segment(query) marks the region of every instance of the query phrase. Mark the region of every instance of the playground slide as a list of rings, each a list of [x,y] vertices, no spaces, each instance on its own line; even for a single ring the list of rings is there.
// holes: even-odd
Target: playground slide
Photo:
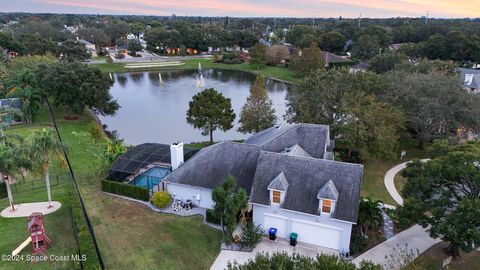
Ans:
[[[27,239],[14,250],[12,252],[12,256],[15,256],[19,254],[31,241],[31,237],[28,237]]]

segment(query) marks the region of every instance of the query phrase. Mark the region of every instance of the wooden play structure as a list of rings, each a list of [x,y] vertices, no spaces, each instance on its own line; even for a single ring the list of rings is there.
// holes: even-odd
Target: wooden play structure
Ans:
[[[46,230],[44,224],[43,217],[43,213],[33,212],[28,218],[28,229],[31,236],[28,238],[14,250],[12,252],[12,256],[18,255],[24,248],[28,246],[29,243],[32,243],[33,255],[41,254],[45,256],[45,251],[48,246],[51,246],[52,242],[46,234]]]
[[[31,214],[28,218],[28,228],[32,244],[33,254],[34,255],[40,254],[45,255],[45,251],[47,247],[51,245],[52,242],[46,234],[46,230],[43,219],[43,214],[36,212]]]

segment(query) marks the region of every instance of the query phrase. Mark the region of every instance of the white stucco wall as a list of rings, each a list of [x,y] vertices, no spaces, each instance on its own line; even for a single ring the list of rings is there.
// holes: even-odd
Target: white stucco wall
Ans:
[[[214,203],[211,194],[212,190],[196,187],[188,186],[174,183],[170,183],[166,182],[166,191],[170,193],[174,198],[174,196],[179,197],[184,201],[188,199],[192,200],[194,204],[200,207],[208,209],[213,209]],[[200,195],[200,200],[197,200],[197,195]]]
[[[329,226],[335,227],[341,229],[340,246],[340,252],[349,252],[349,248],[350,242],[352,225],[351,223],[334,220],[326,215],[320,216],[316,216],[289,211],[273,206],[265,206],[261,205],[253,204],[253,221],[257,224],[263,224],[264,218],[264,214],[267,213],[279,215],[284,216],[288,218],[287,223],[286,229],[289,236],[292,231],[292,223],[291,219],[298,219],[307,221],[320,223]]]

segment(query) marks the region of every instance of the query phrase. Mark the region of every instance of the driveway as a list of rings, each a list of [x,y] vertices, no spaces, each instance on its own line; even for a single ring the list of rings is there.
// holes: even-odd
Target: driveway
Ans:
[[[338,255],[338,251],[326,248],[323,248],[300,243],[295,247],[290,246],[288,241],[282,239],[278,239],[274,242],[266,238],[264,238],[262,242],[251,252],[244,252],[236,251],[222,250],[209,270],[222,270],[226,268],[228,262],[236,261],[237,263],[242,264],[246,262],[250,259],[254,259],[257,253],[268,253],[270,254],[283,251],[289,253],[289,254],[296,253],[306,256],[312,257],[316,257],[316,255],[322,253],[332,255]]]
[[[399,270],[403,265],[405,259],[403,254],[409,254],[414,258],[442,240],[438,239],[432,239],[421,225],[414,225],[414,226],[377,245],[354,259],[353,262],[358,266],[362,260],[368,260],[381,265],[385,269]]]

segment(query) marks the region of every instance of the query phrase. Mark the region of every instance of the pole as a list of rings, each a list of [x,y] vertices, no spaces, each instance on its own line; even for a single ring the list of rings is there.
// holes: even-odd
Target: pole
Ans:
[[[103,261],[95,235],[94,230],[92,226],[85,207],[76,179],[67,154],[63,146],[62,151],[64,155],[74,186],[76,194],[78,196],[82,211],[84,218],[85,218],[88,229],[93,241],[97,257],[98,257],[99,263],[102,270],[105,270],[105,266]],[[60,143],[62,143],[62,139],[59,130],[50,104],[46,96],[45,99],[52,121],[55,130]]]

